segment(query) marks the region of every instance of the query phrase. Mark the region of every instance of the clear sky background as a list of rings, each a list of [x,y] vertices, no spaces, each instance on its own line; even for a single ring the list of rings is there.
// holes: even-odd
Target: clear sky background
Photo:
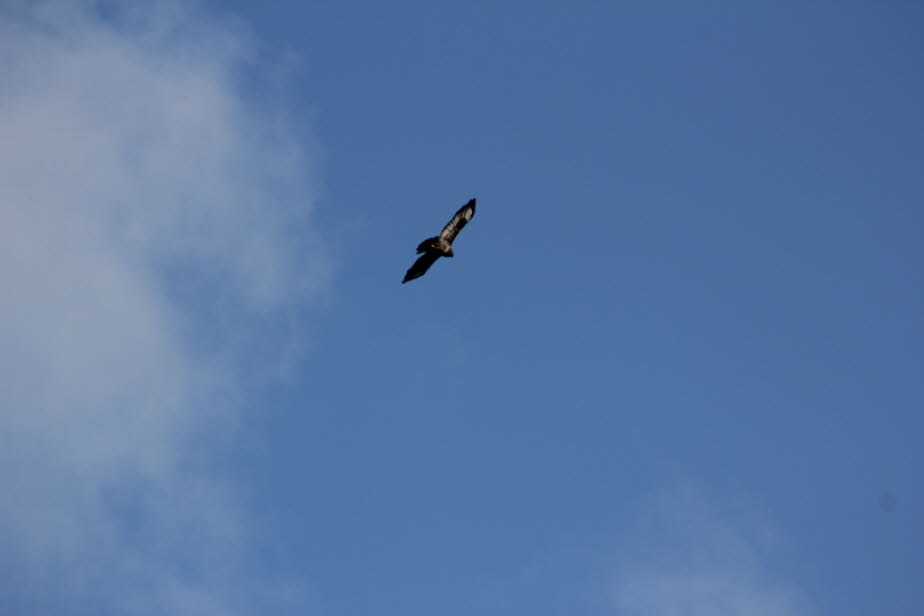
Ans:
[[[924,612],[924,267],[924,6],[916,2],[273,2],[82,2],[6,0],[0,7],[0,601],[4,615],[186,614],[711,616],[907,615]],[[456,259],[439,261],[422,279],[400,285],[418,242],[434,233],[470,197],[478,198],[478,214],[456,240]]]

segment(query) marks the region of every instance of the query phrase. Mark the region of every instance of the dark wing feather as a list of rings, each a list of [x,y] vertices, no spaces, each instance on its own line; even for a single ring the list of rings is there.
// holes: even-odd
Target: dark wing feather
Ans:
[[[412,266],[408,269],[402,282],[402,284],[424,275],[433,263],[438,259],[440,255],[438,252],[431,250],[427,250],[423,255],[418,258]]]
[[[440,233],[439,237],[445,240],[451,244],[461,229],[471,220],[475,213],[476,199],[473,198],[458,210],[449,222],[445,226]]]

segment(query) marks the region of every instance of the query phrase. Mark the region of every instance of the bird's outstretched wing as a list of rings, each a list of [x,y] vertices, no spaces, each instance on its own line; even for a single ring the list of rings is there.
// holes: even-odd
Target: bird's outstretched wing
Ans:
[[[451,244],[459,232],[474,216],[476,204],[476,199],[473,198],[464,205],[456,212],[452,218],[444,227],[440,233],[439,237]]]
[[[409,281],[423,276],[433,263],[439,258],[440,254],[433,250],[428,250],[421,255],[407,271],[401,283],[405,283]]]

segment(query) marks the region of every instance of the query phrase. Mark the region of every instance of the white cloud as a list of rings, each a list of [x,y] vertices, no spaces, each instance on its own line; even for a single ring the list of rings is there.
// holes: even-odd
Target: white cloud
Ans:
[[[258,582],[247,582],[248,523],[225,479],[202,470],[202,459],[220,455],[246,399],[246,376],[257,366],[278,366],[297,331],[299,311],[325,291],[329,270],[309,212],[314,198],[312,150],[286,121],[281,99],[249,97],[241,85],[241,67],[258,62],[253,43],[237,26],[183,10],[177,2],[82,3],[46,1],[17,3],[0,9],[0,438],[0,580],[0,605],[54,604],[54,612],[210,614],[247,613],[246,605],[268,600],[273,591]]]
[[[786,542],[770,521],[755,508],[744,506],[739,502],[723,511],[697,490],[684,488],[663,495],[643,508],[643,519],[624,539],[616,575],[611,588],[617,615],[633,616],[810,616],[818,613],[806,593],[793,583],[779,564],[785,560]]]

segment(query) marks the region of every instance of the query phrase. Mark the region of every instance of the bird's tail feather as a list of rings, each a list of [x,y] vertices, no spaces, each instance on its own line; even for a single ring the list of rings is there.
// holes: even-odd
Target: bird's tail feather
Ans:
[[[419,244],[416,250],[417,254],[422,253],[432,246],[439,236],[433,236],[435,237],[428,238]]]

